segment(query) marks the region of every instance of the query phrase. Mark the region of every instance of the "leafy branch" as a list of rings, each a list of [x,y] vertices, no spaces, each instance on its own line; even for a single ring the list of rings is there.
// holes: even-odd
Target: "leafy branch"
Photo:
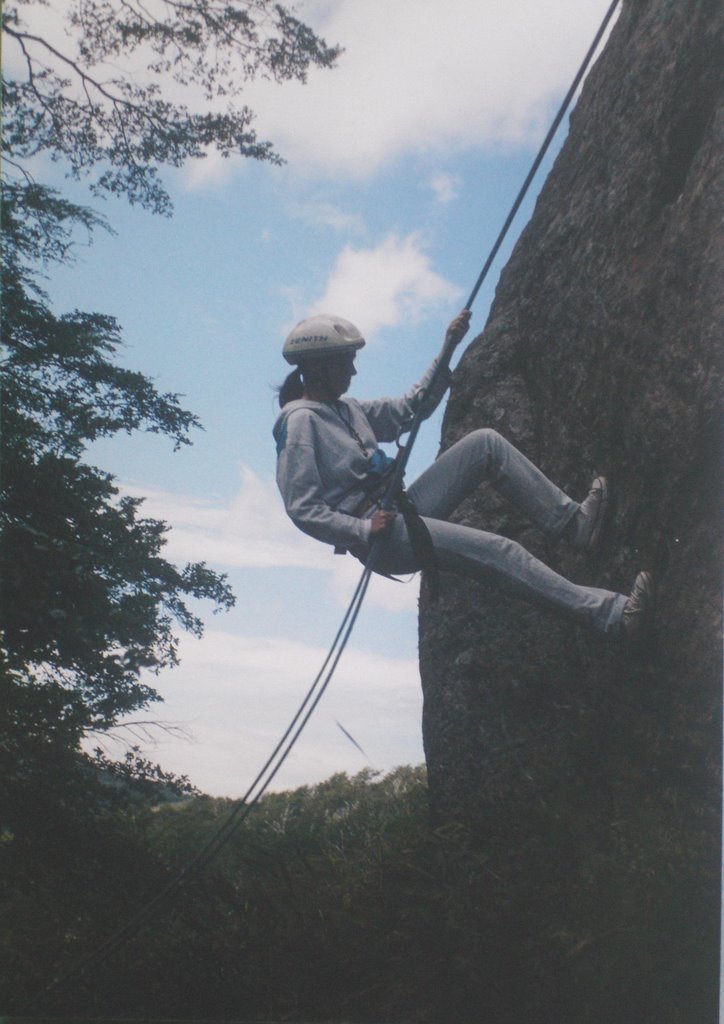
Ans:
[[[280,5],[261,0],[157,0],[158,15],[132,0],[78,0],[68,9],[67,20],[70,38],[76,41],[77,52],[63,51],[54,41],[22,24],[17,5],[8,5],[3,15],[4,33],[22,57],[25,77],[3,78],[3,143],[5,152],[16,165],[42,152],[67,163],[72,176],[78,178],[99,171],[91,186],[94,193],[125,193],[129,201],[168,215],[172,205],[158,177],[159,166],[180,167],[187,159],[201,159],[212,147],[225,157],[234,154],[276,164],[283,162],[270,141],[260,140],[252,126],[255,114],[237,100],[246,82],[258,76],[281,82],[292,79],[305,82],[310,66],[333,67],[341,49],[329,46]],[[131,68],[131,55],[144,65],[141,74],[110,64],[120,59]],[[195,106],[208,108],[198,111],[178,99],[178,87]],[[207,109],[223,101],[227,109]]]

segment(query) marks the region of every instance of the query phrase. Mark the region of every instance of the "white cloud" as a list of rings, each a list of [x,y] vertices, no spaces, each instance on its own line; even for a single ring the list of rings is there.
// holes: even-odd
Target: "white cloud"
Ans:
[[[601,0],[511,0],[502,6],[490,0],[305,0],[294,11],[331,43],[340,43],[345,49],[334,71],[311,69],[307,83],[288,82],[281,85],[265,80],[247,83],[242,99],[258,115],[254,125],[261,139],[269,139],[292,165],[323,176],[367,177],[405,156],[423,153],[453,155],[463,150],[492,145],[514,146],[539,141],[553,101],[562,97],[603,15]],[[29,25],[70,53],[65,24],[67,3],[60,1],[23,9]],[[185,172],[187,188],[223,184],[243,161],[232,162],[211,154],[204,160],[191,162]],[[201,111],[210,107],[200,89],[184,89],[167,78],[163,95]],[[4,60],[10,73],[24,73],[23,56],[9,40]],[[146,50],[142,48],[130,58],[118,57],[116,63],[140,78]]]
[[[431,178],[430,185],[437,201],[442,204],[447,204],[453,202],[457,197],[460,187],[460,180],[459,176],[449,173],[439,173]]]
[[[342,315],[356,323],[366,336],[374,335],[379,329],[403,323],[417,323],[438,308],[454,303],[462,294],[461,290],[435,272],[418,236],[413,234],[402,238],[393,233],[375,248],[362,249],[347,245],[339,255],[328,280],[324,294],[310,306],[310,312],[325,310]]]
[[[243,170],[245,165],[242,156],[224,156],[214,149],[206,149],[204,157],[190,161],[186,167],[182,176],[185,189],[190,192],[196,191],[211,186],[222,186],[231,181],[235,174]]]
[[[358,178],[370,175],[403,156],[415,153],[452,154],[471,147],[529,144],[540,139],[551,103],[562,96],[588,46],[603,13],[600,0],[557,0],[545,5],[536,0],[514,0],[502,6],[489,0],[365,0],[310,0],[298,10],[329,43],[340,42],[346,49],[333,71],[311,71],[307,85],[288,83],[281,88],[262,82],[252,84],[246,98],[258,116],[259,129],[293,165],[321,174]]]
[[[319,545],[296,530],[286,516],[276,487],[271,480],[264,481],[242,464],[239,490],[232,502],[227,505],[208,499],[170,493],[143,484],[123,485],[125,493],[145,498],[140,514],[167,521],[173,528],[167,536],[166,555],[175,562],[204,561],[227,568],[290,567],[322,569],[324,565]]]
[[[140,515],[167,521],[171,526],[164,553],[172,562],[204,561],[223,570],[246,568],[297,568],[325,574],[328,591],[341,607],[347,606],[362,572],[362,564],[350,555],[342,557],[334,556],[330,547],[313,540],[296,529],[285,514],[281,500],[273,481],[260,479],[249,467],[242,465],[239,491],[227,506],[217,501],[167,492],[143,484],[123,485],[124,494],[145,498]],[[379,576],[372,576],[365,601],[390,612],[406,613],[416,611],[419,586],[417,578],[403,585]]]
[[[346,212],[328,201],[312,200],[292,203],[290,211],[293,216],[313,224],[331,228],[336,231],[357,235],[364,235],[366,230],[363,218],[357,214]]]
[[[151,681],[162,693],[166,701],[153,712],[159,720],[178,723],[191,735],[192,741],[159,731],[157,746],[147,749],[166,769],[189,775],[200,788],[214,795],[240,796],[266,760],[298,708],[327,653],[323,647],[266,637],[243,637],[219,630],[209,630],[202,641],[184,635],[180,643],[181,666]],[[400,763],[420,763],[423,758],[420,733],[421,695],[416,657],[385,657],[350,647],[345,651],[330,685],[293,752],[271,788],[281,789],[319,781],[336,771],[357,772],[367,765],[385,772]],[[365,758],[353,747],[336,725],[339,720],[365,750]]]

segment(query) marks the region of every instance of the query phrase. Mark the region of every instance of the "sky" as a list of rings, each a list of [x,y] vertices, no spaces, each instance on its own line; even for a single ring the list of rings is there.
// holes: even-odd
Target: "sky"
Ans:
[[[152,435],[121,437],[93,446],[88,459],[115,474],[123,491],[145,497],[144,512],[171,525],[165,556],[178,563],[203,560],[228,577],[238,600],[233,611],[216,615],[200,604],[206,635],[180,640],[181,665],[149,681],[164,698],[100,741],[111,756],[121,756],[129,742],[213,796],[240,797],[283,732],[321,665],[361,573],[360,564],[301,534],[287,519],[276,487],[272,427],[277,414],[273,389],[287,373],[280,351],[286,332],[302,317],[326,310],[353,320],[367,339],[350,393],[362,398],[402,394],[421,376],[441,346],[447,322],[462,307],[557,109],[604,15],[609,0],[406,0],[307,0],[296,13],[328,41],[345,47],[335,70],[311,71],[307,84],[252,82],[243,97],[257,114],[256,129],[287,161],[282,167],[214,156],[163,175],[176,209],[172,219],[156,217],[115,199],[102,202],[49,167],[45,180],[105,214],[116,235],[99,234],[72,266],[56,268],[46,285],[58,313],[75,308],[115,315],[124,331],[119,361],[152,377],[161,391],[176,392],[204,424],[191,446],[175,453],[168,442]],[[346,653],[328,692],[272,788],[283,789],[319,782],[337,771],[381,770],[422,762],[421,697],[417,658],[417,582],[374,579]],[[565,133],[564,127],[475,304],[470,339],[482,331],[497,280]],[[443,408],[423,426],[408,468],[408,483],[436,456]],[[50,0],[62,14],[64,0]]]

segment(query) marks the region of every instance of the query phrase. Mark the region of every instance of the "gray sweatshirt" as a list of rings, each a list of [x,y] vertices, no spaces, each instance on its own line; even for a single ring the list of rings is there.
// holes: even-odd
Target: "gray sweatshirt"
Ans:
[[[357,518],[351,512],[364,498],[370,479],[370,461],[380,442],[395,442],[400,427],[412,418],[437,365],[437,359],[421,380],[403,398],[360,401],[346,396],[333,403],[323,403],[301,399],[287,403],[277,419],[273,432],[277,447],[277,482],[288,514],[297,527],[314,538],[335,546],[354,548],[367,543],[370,535],[371,520]],[[449,371],[441,374],[433,392],[424,396],[424,417],[429,416],[438,405],[449,385],[451,375]]]

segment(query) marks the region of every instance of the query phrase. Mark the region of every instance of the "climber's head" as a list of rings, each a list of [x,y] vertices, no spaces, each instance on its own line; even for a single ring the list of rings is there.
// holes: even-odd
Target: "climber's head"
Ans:
[[[283,355],[288,362],[296,365],[296,370],[287,379],[301,382],[302,394],[313,400],[334,401],[347,391],[352,377],[355,373],[354,360],[357,350],[364,346],[365,340],[357,328],[344,318],[328,315],[319,315],[301,321],[290,333],[284,342]],[[280,403],[285,405],[283,388],[280,394]]]
[[[344,395],[349,388],[352,377],[357,374],[354,363],[355,353],[338,353],[321,358],[301,360],[298,367],[303,381],[305,394],[313,400],[324,401],[333,401]]]

